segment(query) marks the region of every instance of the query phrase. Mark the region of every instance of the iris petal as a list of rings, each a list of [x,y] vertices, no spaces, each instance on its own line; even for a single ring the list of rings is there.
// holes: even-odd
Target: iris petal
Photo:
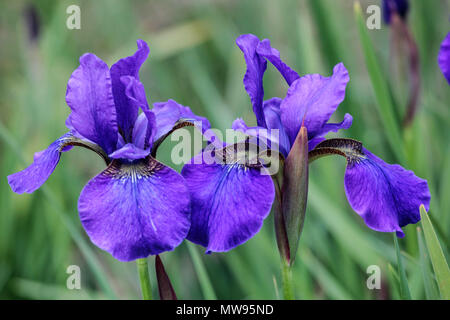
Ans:
[[[264,105],[263,105],[266,122],[268,129],[275,129],[279,130],[279,143],[281,151],[287,156],[291,146],[290,143],[289,138],[285,129],[281,121],[281,113],[280,106],[282,100],[279,98],[271,98],[271,99],[264,101]]]
[[[110,158],[115,159],[124,159],[133,160],[142,159],[146,157],[146,156],[150,154],[150,148],[146,149],[142,149],[131,143],[127,143],[119,149],[110,154],[109,155]]]
[[[428,212],[430,199],[430,194],[426,180],[416,177],[412,171],[408,171],[399,165],[392,165],[386,163],[363,147],[363,157],[349,161],[345,175],[345,188],[347,197],[351,206],[364,220],[369,227],[377,231],[390,232],[396,232],[399,237],[403,237],[404,234],[401,228],[406,225],[417,223],[420,219],[419,206],[423,204]]]
[[[313,74],[304,76],[293,82],[281,104],[281,120],[286,130],[292,145],[296,137],[302,123],[304,117],[304,123],[307,129],[309,141],[322,133],[322,129],[345,97],[345,87],[349,80],[348,71],[341,62],[335,66],[331,77],[324,77],[318,74]]]
[[[264,57],[260,56],[256,53],[256,49],[260,41],[257,37],[251,34],[245,34],[240,36],[236,39],[236,43],[243,53],[247,68],[243,81],[245,89],[250,97],[253,108],[257,121],[257,125],[261,127],[266,127],[263,109],[263,103],[264,91],[262,78],[267,67],[267,63]]]
[[[350,114],[346,113],[343,121],[339,123],[328,123],[324,125],[321,129],[316,135],[316,137],[308,141],[308,150],[312,150],[314,149],[316,145],[325,140],[324,136],[328,133],[331,132],[337,132],[342,129],[346,129],[350,128],[352,124],[353,118]]]
[[[210,122],[205,118],[194,114],[189,107],[182,105],[171,99],[167,100],[169,101],[164,102],[160,102],[154,103],[152,111],[155,113],[157,130],[153,139],[156,140],[170,131],[179,120],[184,119],[188,121],[200,121],[202,126],[201,130],[203,134],[210,126]]]
[[[138,115],[138,107],[134,104],[130,102],[125,93],[125,85],[121,82],[121,77],[126,76],[131,76],[139,80],[139,71],[141,66],[148,56],[150,51],[146,42],[142,40],[138,40],[137,43],[138,49],[133,55],[119,60],[111,68],[111,73],[112,87],[117,114],[117,120],[118,124],[125,136],[124,137],[127,142],[131,142],[131,135],[134,124]]]
[[[183,167],[182,174],[186,180],[187,185],[191,194],[192,224],[187,239],[202,246],[206,247],[207,252],[217,252],[228,251],[250,239],[260,230],[264,220],[269,213],[274,199],[274,186],[270,175],[262,175],[259,168],[249,168],[242,165],[202,164],[197,164],[194,157],[194,162]]]
[[[110,74],[108,66],[100,59],[93,54],[84,54],[80,59],[80,65],[72,74],[68,82],[66,96],[66,101],[72,111],[68,121],[76,130],[80,134],[87,139],[99,145],[108,153],[112,152],[116,147],[118,136],[118,132],[116,118],[116,111],[112,94]]]
[[[444,76],[447,80],[450,85],[450,32],[449,32],[441,44],[438,56],[438,63],[441,70]]]
[[[154,136],[156,133],[156,118],[153,112],[149,109],[145,92],[145,88],[141,82],[135,78],[130,76],[125,76],[120,79],[125,86],[125,93],[131,104],[135,105],[138,108],[142,108],[143,114],[147,121],[145,123],[141,117],[143,115],[137,117],[136,121],[133,128],[133,132],[130,140],[137,146],[144,149],[151,148]],[[140,127],[136,130],[136,125],[140,125]]]
[[[41,187],[53,172],[59,161],[61,152],[69,151],[69,148],[64,148],[64,143],[71,134],[67,133],[55,141],[46,149],[35,154],[33,163],[25,169],[21,171],[8,176],[8,182],[14,192],[21,194],[22,192],[31,193]]]
[[[257,53],[261,56],[265,57],[268,60],[278,69],[281,74],[285,79],[288,85],[291,85],[294,81],[298,79],[299,77],[298,73],[292,69],[286,64],[281,60],[279,51],[276,49],[271,47],[270,40],[264,39],[258,44],[257,49]]]
[[[112,254],[117,259],[123,261],[129,261],[172,250],[181,243],[188,233],[190,224],[190,217],[189,194],[183,179],[177,172],[153,159],[148,159],[133,163],[123,163],[117,160],[113,161],[107,169],[95,177],[86,185],[81,193],[78,204],[78,208],[82,224],[93,243]]]

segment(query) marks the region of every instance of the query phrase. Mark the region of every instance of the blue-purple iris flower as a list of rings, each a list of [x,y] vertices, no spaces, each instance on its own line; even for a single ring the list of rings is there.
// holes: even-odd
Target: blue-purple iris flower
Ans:
[[[450,85],[450,32],[449,32],[444,39],[441,44],[438,56],[438,64],[444,76]]]
[[[172,250],[181,243],[186,236],[190,227],[190,196],[182,176],[172,169],[153,159],[159,140],[169,133],[180,119],[186,119],[202,121],[204,127],[209,127],[208,120],[195,116],[188,107],[183,106],[172,100],[156,103],[151,111],[148,106],[144,88],[139,79],[139,70],[149,53],[148,45],[143,40],[137,40],[138,48],[134,55],[121,59],[109,68],[106,63],[90,52],[80,57],[80,65],[72,74],[67,84],[66,101],[72,111],[66,122],[69,131],[50,145],[47,149],[35,154],[33,163],[24,170],[9,176],[8,181],[13,191],[17,193],[31,193],[40,187],[48,178],[54,170],[59,161],[61,152],[68,151],[73,145],[86,147],[95,151],[103,157],[108,166],[104,171],[89,181],[82,191],[78,203],[79,214],[82,224],[93,243],[112,254],[118,260],[129,261]]]
[[[406,20],[407,14],[409,10],[409,1],[407,0],[383,0],[383,18],[386,24],[390,24],[391,22],[392,16],[393,14],[397,14],[401,19]]]
[[[349,75],[343,64],[339,63],[334,67],[332,76],[326,77],[316,74],[300,76],[281,60],[279,52],[271,46],[269,40],[260,41],[255,35],[248,34],[240,36],[235,42],[243,53],[247,66],[247,70],[243,80],[245,88],[250,97],[258,127],[248,127],[242,119],[235,120],[232,127],[249,135],[270,136],[267,129],[279,129],[279,139],[273,142],[279,145],[280,152],[287,157],[303,122],[308,132],[308,149],[312,150],[320,143],[324,141],[327,133],[349,128],[352,122],[352,116],[347,113],[341,123],[328,123],[330,118],[344,98]],[[240,164],[198,164],[194,161],[185,165],[182,172],[191,193],[192,213],[192,223],[187,239],[195,243],[205,246],[208,252],[227,251],[246,241],[258,232],[271,209],[275,194],[274,185],[271,176],[261,174],[260,169]],[[389,165],[366,149],[362,148],[357,156],[348,159],[345,177],[345,191],[350,204],[370,228],[384,232],[396,232],[401,238],[404,234],[401,227],[420,221],[419,205],[424,204],[428,211],[430,197],[427,182],[398,165]],[[285,97],[264,100],[263,76],[267,66],[267,61],[271,62],[279,71],[289,86]]]

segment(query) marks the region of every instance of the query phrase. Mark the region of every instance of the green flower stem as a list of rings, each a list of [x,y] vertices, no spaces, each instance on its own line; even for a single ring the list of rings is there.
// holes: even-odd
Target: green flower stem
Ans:
[[[281,263],[282,283],[283,291],[283,295],[285,300],[294,300],[294,295],[292,283],[292,274],[291,267],[282,259]]]
[[[138,270],[140,282],[140,284],[142,292],[142,296],[144,300],[152,300],[152,292],[150,283],[150,279],[148,269],[148,262],[147,258],[143,258],[141,259],[137,259],[136,262]]]
[[[204,264],[194,244],[187,242],[187,246],[192,260],[193,261],[194,269],[197,274],[200,284],[201,289],[203,293],[204,298],[208,300],[218,300],[214,290]]]

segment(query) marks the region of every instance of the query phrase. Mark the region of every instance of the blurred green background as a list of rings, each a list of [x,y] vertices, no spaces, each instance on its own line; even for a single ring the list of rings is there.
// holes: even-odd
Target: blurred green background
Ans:
[[[65,100],[66,82],[84,52],[93,52],[109,64],[134,52],[138,37],[148,41],[151,50],[150,57],[141,70],[141,80],[145,85],[149,102],[164,101],[170,98],[190,107],[195,113],[208,117],[214,128],[228,129],[235,118],[242,117],[249,123],[255,123],[249,99],[242,84],[245,68],[243,56],[234,41],[241,33],[253,33],[261,38],[269,38],[287,63],[301,74],[314,73],[330,75],[335,64],[342,61],[351,73],[345,99],[332,120],[340,120],[347,111],[355,117],[352,128],[338,134],[360,140],[373,152],[390,163],[399,162],[377,102],[367,69],[354,16],[353,1],[318,0],[168,1],[71,1],[0,1],[0,298],[41,299],[113,298],[124,299],[141,298],[135,264],[119,262],[90,243],[78,219],[77,204],[79,193],[88,180],[105,168],[102,160],[92,152],[79,148],[63,155],[60,164],[43,188],[30,195],[16,195],[8,187],[6,176],[23,168],[31,162],[35,152],[44,148],[66,131],[64,122],[69,113]],[[298,299],[396,299],[400,297],[396,255],[392,235],[369,230],[347,202],[343,186],[345,159],[329,157],[314,163],[310,169],[310,188],[306,221],[294,269],[295,293]],[[411,128],[401,131],[401,147],[406,157],[400,163],[428,181],[432,196],[430,216],[447,257],[450,233],[450,183],[449,112],[450,88],[437,67],[439,44],[449,30],[449,1],[416,1],[410,1],[409,26],[419,46],[422,87],[417,115]],[[213,297],[212,292],[199,285],[199,273],[192,261],[193,253],[198,253],[217,297],[225,299],[277,299],[281,296],[279,262],[271,214],[258,235],[229,253],[203,255],[203,248],[183,243],[175,250],[161,255],[179,298],[200,299]],[[392,30],[382,22],[381,30],[367,30],[393,100],[395,120],[400,124],[408,94],[407,58],[404,52],[394,50]],[[439,297],[430,264],[419,245],[417,224],[405,228],[406,237],[399,240],[412,297],[418,299]],[[269,64],[264,81],[266,97],[284,97],[287,87],[273,67]],[[81,30],[66,29],[66,7],[75,3],[81,7]],[[82,290],[68,290],[66,286],[68,265],[77,265],[81,267]],[[366,268],[376,264],[381,268],[382,282],[381,290],[368,290]],[[158,157],[170,166],[170,140],[159,151]],[[153,267],[154,257],[149,257],[154,294],[157,297]],[[364,15],[369,4],[382,5],[380,0],[361,2]]]

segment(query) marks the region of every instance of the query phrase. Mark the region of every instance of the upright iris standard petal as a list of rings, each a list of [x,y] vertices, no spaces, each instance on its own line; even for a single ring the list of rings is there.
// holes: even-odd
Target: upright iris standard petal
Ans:
[[[396,232],[399,237],[403,237],[404,234],[401,228],[406,225],[417,223],[420,219],[419,207],[423,203],[428,212],[430,199],[430,194],[426,180],[416,177],[412,171],[408,171],[399,165],[389,165],[366,149],[362,148],[363,154],[359,157],[349,160],[345,175],[345,188],[347,197],[351,206],[364,220],[369,227],[377,231],[390,232]]]
[[[88,54],[83,55],[80,59],[80,65],[72,74],[68,82],[66,96],[66,101],[72,111],[69,117],[68,123],[72,125],[79,134],[99,145],[108,153],[110,153],[115,150],[118,137],[118,131],[116,119],[116,111],[112,94],[110,74],[108,66],[103,61],[93,54]]]
[[[257,37],[251,34],[245,34],[240,36],[236,39],[236,43],[243,53],[247,68],[243,81],[245,89],[250,97],[255,115],[257,120],[257,125],[261,127],[266,127],[263,109],[263,103],[264,91],[262,78],[267,67],[267,63],[264,57],[258,55],[256,51],[258,45],[260,41]]]
[[[188,121],[197,121],[201,122],[202,127],[201,129],[202,133],[210,128],[210,122],[205,118],[194,114],[189,107],[182,105],[171,99],[167,100],[169,101],[164,102],[160,102],[154,103],[152,111],[154,112],[156,119],[157,131],[155,134],[154,140],[156,140],[172,130],[174,126],[179,120],[184,119]]]
[[[308,131],[308,138],[311,139],[322,133],[322,129],[345,97],[345,88],[349,80],[348,71],[341,62],[335,66],[331,77],[324,77],[318,74],[313,74],[304,76],[293,82],[281,104],[281,120],[286,130],[292,145],[296,137],[304,117],[304,123]]]
[[[138,115],[138,107],[134,104],[130,102],[125,93],[125,86],[121,80],[122,76],[131,76],[139,80],[139,71],[141,66],[148,56],[150,51],[146,42],[142,40],[138,40],[137,43],[138,49],[134,55],[121,59],[111,67],[111,77],[115,104],[117,112],[117,117],[118,125],[121,129],[127,142],[131,142],[131,135],[135,121]]]
[[[298,73],[292,69],[286,64],[281,60],[279,51],[276,49],[271,47],[270,40],[264,39],[258,44],[257,49],[257,53],[261,56],[265,57],[268,60],[277,68],[288,84],[291,85],[294,81],[298,79],[299,77]]]
[[[137,147],[144,149],[151,148],[156,131],[157,131],[155,114],[151,111],[149,109],[144,86],[139,80],[131,76],[125,76],[120,79],[125,86],[125,93],[131,104],[135,105],[137,108],[141,108],[143,112],[136,120],[132,131],[131,140]],[[147,121],[143,121],[142,116],[144,116]],[[135,127],[139,125],[139,129]]]
[[[35,154],[33,163],[25,169],[21,171],[8,176],[8,183],[13,191],[20,194],[25,192],[27,193],[31,193],[41,187],[53,172],[59,161],[61,152],[67,151],[69,149],[63,148],[68,137],[70,137],[70,133],[67,133],[55,141],[46,149]]]
[[[281,121],[281,114],[280,105],[282,100],[279,98],[271,98],[271,99],[264,101],[263,107],[267,128],[271,130],[275,129],[278,130],[279,142],[280,148],[283,154],[286,152],[285,157],[289,151],[291,146],[290,144],[289,137]]]
[[[245,123],[243,119],[239,118],[234,121],[231,129],[241,131],[246,134],[256,137],[264,143],[269,148],[273,148],[275,143],[279,151],[286,157],[290,149],[290,142],[286,132],[281,122],[280,105],[281,99],[277,97],[264,101],[263,107],[266,125],[266,127],[250,127]]]
[[[438,63],[442,73],[447,80],[450,85],[450,32],[449,32],[441,44],[438,56]]]
[[[194,162],[184,166],[182,172],[191,195],[192,223],[187,239],[202,246],[206,247],[207,253],[227,251],[245,242],[258,232],[270,211],[274,198],[274,186],[270,176],[261,174],[260,168],[252,168],[238,164],[198,164],[194,157]]]
[[[113,161],[108,168],[90,181],[82,191],[78,204],[78,208],[82,224],[94,244],[110,253],[118,260],[129,261],[172,250],[181,243],[188,233],[190,225],[190,201],[189,194],[182,177],[175,171],[151,158],[131,163],[124,163],[118,160]]]

